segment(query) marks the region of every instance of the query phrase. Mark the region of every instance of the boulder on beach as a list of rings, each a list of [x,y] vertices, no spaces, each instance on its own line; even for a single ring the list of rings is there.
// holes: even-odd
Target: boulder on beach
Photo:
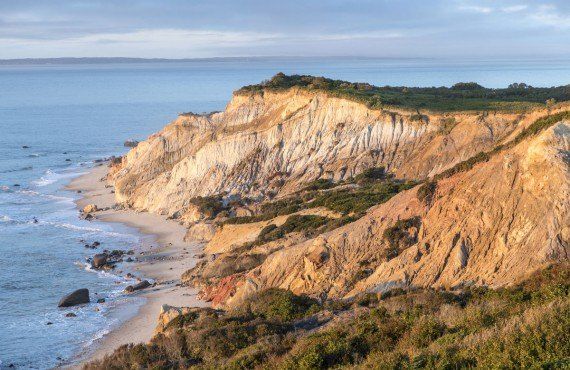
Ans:
[[[92,260],[91,264],[93,268],[101,268],[107,264],[107,255],[105,254],[95,254],[92,259]]]
[[[77,290],[66,296],[62,298],[58,304],[58,307],[69,307],[81,304],[90,303],[89,293],[89,289],[83,288]]]
[[[148,280],[144,280],[139,283],[135,284],[134,286],[132,285],[127,286],[125,289],[126,292],[130,293],[135,291],[144,289],[152,285],[151,284]]]
[[[99,210],[97,206],[98,205],[92,204],[87,204],[83,209],[83,213],[88,214],[88,213],[97,212]]]

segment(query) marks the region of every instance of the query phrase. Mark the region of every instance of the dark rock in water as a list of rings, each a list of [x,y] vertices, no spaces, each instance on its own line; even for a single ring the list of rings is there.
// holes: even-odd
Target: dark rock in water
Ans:
[[[110,256],[113,257],[118,257],[116,258],[120,257],[125,254],[125,251],[119,250],[113,250],[110,252]]]
[[[71,159],[68,158],[64,160],[67,162],[71,162]]]
[[[71,312],[69,313],[68,313],[64,316],[67,317],[76,317],[77,315],[75,313]]]
[[[91,244],[85,244],[84,247],[87,248],[92,249],[96,249],[99,245],[100,247],[100,242],[99,242],[96,241]]]
[[[64,152],[61,154],[67,155],[68,153],[69,152]]]
[[[82,191],[80,190],[75,191],[78,193],[82,193]]]
[[[130,147],[132,148],[136,147],[139,143],[138,141],[134,140],[128,140],[124,142],[124,146],[126,147]]]
[[[30,147],[26,145],[23,145],[22,148],[25,149],[29,149]]]
[[[46,325],[51,325],[54,323],[50,322],[47,322]]]
[[[144,289],[152,285],[150,283],[148,280],[144,280],[139,283],[135,284],[137,285],[131,286],[131,285],[126,287],[125,291],[130,293],[135,291]]]
[[[105,298],[99,298],[97,301],[97,303],[105,303],[106,299],[105,301]]]
[[[91,264],[93,268],[100,268],[107,264],[107,255],[105,254],[97,254],[93,256],[93,258]]]
[[[82,288],[84,289],[79,289],[61,299],[57,307],[69,307],[81,304],[90,303],[89,293],[88,289]]]
[[[91,214],[86,214],[84,217],[85,220],[90,220],[94,219],[94,216]]]
[[[20,187],[20,184],[15,184],[12,186],[16,187]]]
[[[135,261],[130,257],[129,257],[124,261],[126,262],[130,262],[128,263]]]
[[[134,250],[129,250],[127,253],[127,255],[134,255]]]

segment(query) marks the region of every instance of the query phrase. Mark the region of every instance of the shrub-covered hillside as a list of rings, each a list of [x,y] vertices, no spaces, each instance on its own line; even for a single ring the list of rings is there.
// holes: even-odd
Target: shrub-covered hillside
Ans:
[[[379,87],[364,83],[353,83],[345,81],[304,75],[293,75],[289,76],[279,73],[272,78],[260,84],[245,86],[236,92],[240,93],[259,92],[266,90],[278,91],[296,87],[313,91],[323,91],[335,96],[362,102],[371,108],[376,109],[395,107],[410,109],[424,109],[432,111],[453,111],[480,110],[521,111],[532,107],[549,105],[558,102],[570,100],[570,85],[546,88],[537,88],[521,83],[514,83],[506,88],[496,89],[486,88],[475,83],[458,83],[451,87],[395,87],[389,86]]]
[[[379,369],[539,368],[552,369],[570,367],[570,270],[567,264],[548,267],[517,286],[493,290],[482,288],[463,287],[452,291],[418,290],[394,290],[381,294],[366,294],[349,301],[330,301],[321,303],[311,298],[298,296],[284,290],[272,289],[260,293],[234,313],[203,309],[179,317],[170,323],[164,334],[159,334],[148,344],[122,346],[106,359],[85,365],[87,369],[153,368],[158,369],[317,369],[340,368]]]

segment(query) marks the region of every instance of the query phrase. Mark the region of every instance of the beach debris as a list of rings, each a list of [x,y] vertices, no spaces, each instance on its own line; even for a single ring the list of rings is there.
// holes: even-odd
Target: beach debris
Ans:
[[[144,280],[134,285],[130,285],[125,288],[125,292],[126,292],[130,293],[135,291],[140,290],[147,288],[151,286],[151,284],[148,280]]]
[[[75,291],[71,293],[62,298],[58,304],[58,307],[69,307],[81,304],[90,303],[89,293],[89,289],[83,288]]]
[[[65,317],[75,317],[78,316],[74,313],[72,312],[70,312],[66,314]]]
[[[133,148],[139,145],[139,141],[134,140],[130,139],[124,142],[124,146],[127,147]]]
[[[99,209],[96,204],[89,204],[85,206],[82,211],[84,212],[82,213],[88,214],[93,212],[97,212]]]

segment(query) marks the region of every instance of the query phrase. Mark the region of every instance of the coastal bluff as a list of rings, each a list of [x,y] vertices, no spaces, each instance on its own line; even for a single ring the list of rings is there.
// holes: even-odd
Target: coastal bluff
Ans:
[[[380,292],[399,287],[453,288],[465,285],[506,286],[553,262],[567,260],[570,234],[569,206],[570,176],[567,157],[569,137],[568,103],[563,102],[547,106],[536,103],[523,109],[448,110],[386,105],[378,106],[320,88],[295,85],[271,89],[271,80],[266,85],[238,90],[223,112],[207,114],[183,114],[159,132],[142,141],[110,169],[108,180],[114,187],[117,202],[132,209],[166,215],[189,228],[188,237],[206,241],[204,259],[182,277],[187,283],[202,288],[202,297],[220,307],[236,306],[257,292],[273,287],[321,298],[348,298],[363,292]],[[361,208],[345,206],[364,199],[380,199]]]

